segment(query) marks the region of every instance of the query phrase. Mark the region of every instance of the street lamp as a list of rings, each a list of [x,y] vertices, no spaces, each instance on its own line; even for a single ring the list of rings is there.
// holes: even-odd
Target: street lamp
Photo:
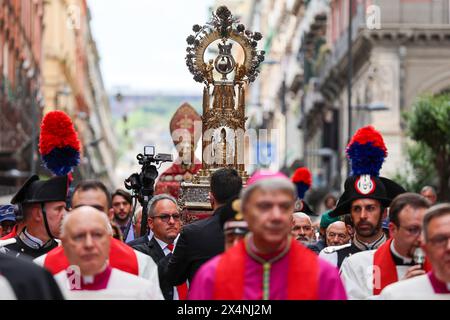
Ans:
[[[390,108],[383,103],[381,102],[372,102],[374,103],[360,105],[356,105],[355,104],[354,109],[360,111],[365,111],[363,119],[365,121],[362,121],[364,125],[371,122],[371,112],[382,111],[390,110],[388,109]],[[359,121],[358,126],[359,124],[358,128],[362,126]],[[366,119],[365,115],[369,115],[368,116],[367,122]]]
[[[371,112],[374,111],[382,111],[389,110],[389,106],[388,108],[384,103],[380,102],[375,102],[373,103],[361,105],[356,105],[353,107],[357,110],[362,110]]]
[[[21,178],[27,178],[30,176],[30,172],[25,171],[21,171],[17,169],[11,169],[7,171],[6,170],[5,175],[6,177]]]

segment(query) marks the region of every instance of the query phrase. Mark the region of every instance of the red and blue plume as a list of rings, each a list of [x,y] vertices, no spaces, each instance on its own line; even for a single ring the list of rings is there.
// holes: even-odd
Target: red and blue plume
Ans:
[[[68,115],[61,111],[51,111],[45,115],[42,121],[39,145],[39,151],[46,167],[56,175],[61,176],[65,175],[71,172],[73,168],[79,164],[80,160],[80,142],[77,133],[74,128],[72,121]]]
[[[312,183],[312,177],[311,173],[308,168],[304,167],[302,167],[297,169],[294,173],[292,177],[292,182],[296,185],[298,197],[301,199],[303,199],[306,192],[310,187]]]
[[[346,149],[347,156],[350,160],[352,175],[357,176],[367,174],[373,176],[379,176],[382,165],[387,155],[387,150],[382,135],[372,126],[366,126],[358,130],[352,138]]]

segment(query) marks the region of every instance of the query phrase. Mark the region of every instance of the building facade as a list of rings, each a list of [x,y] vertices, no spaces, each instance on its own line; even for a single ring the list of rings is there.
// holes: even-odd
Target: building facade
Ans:
[[[12,193],[24,180],[32,172],[36,172],[38,166],[37,147],[38,138],[37,131],[42,112],[43,102],[43,93],[41,89],[42,81],[42,38],[44,27],[43,15],[44,11],[44,1],[35,0],[0,0],[0,113],[1,117],[0,126],[0,196]]]
[[[47,177],[50,173],[43,168],[38,152],[39,126],[43,115],[50,110],[63,110],[72,118],[83,147],[80,164],[74,172],[75,181],[84,178],[100,179],[109,186],[113,186],[117,146],[112,128],[109,101],[104,87],[99,65],[100,57],[90,29],[90,19],[89,9],[85,0],[0,0],[0,196],[11,195],[33,172]]]
[[[330,1],[329,28],[327,34],[327,45],[332,49],[327,51],[324,61],[318,68],[319,90],[325,102],[325,110],[331,110],[338,115],[338,170],[344,179],[347,172],[344,151],[349,138],[349,131],[353,133],[360,127],[371,124],[382,133],[389,153],[381,173],[386,176],[392,176],[405,165],[405,149],[407,142],[403,113],[410,111],[415,99],[421,94],[426,93],[437,94],[450,88],[450,0],[426,0],[418,1],[396,0],[381,0],[375,1],[353,0],[351,41],[352,59],[351,83],[348,79],[348,41],[349,1]],[[348,88],[350,83],[351,89],[351,129],[349,130]]]
[[[43,66],[44,82],[43,87],[46,103],[45,113],[52,110],[63,110],[71,117],[74,123],[83,147],[81,161],[75,172],[75,179],[89,178],[102,180],[107,186],[114,186],[114,169],[116,162],[117,143],[112,127],[109,100],[105,90],[99,65],[100,57],[90,29],[90,12],[85,0],[53,0],[47,2],[44,18],[46,27],[44,35],[44,61]]]
[[[312,0],[308,1],[284,0],[254,0],[249,20],[253,29],[261,31],[265,37],[266,62],[261,67],[261,74],[250,93],[249,122],[251,127],[279,129],[278,150],[279,166],[290,172],[298,165],[307,165],[313,173],[313,194],[319,198],[331,191],[339,192],[348,172],[345,150],[349,137],[360,127],[371,124],[383,134],[389,153],[381,174],[390,177],[404,166],[407,141],[402,113],[410,111],[416,98],[423,93],[436,94],[448,90],[450,83],[450,35],[450,0]],[[349,82],[351,90],[351,128],[349,128],[349,114],[348,110]],[[352,54],[350,78],[349,73],[349,42]],[[351,37],[349,41],[350,2],[351,6]],[[321,199],[311,199],[314,203]]]

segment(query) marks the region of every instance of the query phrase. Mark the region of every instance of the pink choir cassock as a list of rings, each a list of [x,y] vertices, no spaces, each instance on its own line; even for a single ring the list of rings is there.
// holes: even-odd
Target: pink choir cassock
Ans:
[[[338,269],[326,261],[319,258],[318,264],[319,268],[318,273],[318,296],[319,300],[346,300],[347,296],[343,285],[339,276]],[[214,299],[214,294],[217,268],[221,255],[211,259],[201,267],[195,276],[188,296],[188,300],[210,300]],[[263,265],[255,260],[249,255],[247,255],[245,261],[244,288],[243,300],[261,300],[263,296]],[[271,265],[270,273],[269,300],[287,300],[287,294],[288,266],[289,262],[288,255],[286,255]],[[298,279],[298,285],[302,286],[302,279]]]

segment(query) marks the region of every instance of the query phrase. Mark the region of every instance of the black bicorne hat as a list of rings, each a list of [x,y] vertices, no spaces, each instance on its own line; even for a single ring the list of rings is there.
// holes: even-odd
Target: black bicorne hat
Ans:
[[[380,133],[371,126],[367,126],[360,129],[355,133],[347,147],[346,152],[351,164],[352,175],[347,178],[344,185],[344,192],[339,199],[335,209],[329,213],[331,217],[349,214],[352,202],[359,199],[374,199],[379,201],[383,207],[389,207],[393,198],[402,193],[406,192],[404,188],[393,181],[383,177],[379,177],[379,172],[387,154],[387,149]]]
[[[350,212],[352,202],[359,199],[374,199],[379,201],[383,207],[389,207],[390,204],[393,198],[402,193],[406,192],[405,189],[393,181],[386,178],[367,175],[362,175],[360,176],[351,176],[346,179],[344,187],[345,190],[339,199],[335,209],[328,214],[332,217],[349,214]]]
[[[302,212],[308,215],[309,216],[318,216],[309,206],[304,200],[298,199],[295,204],[294,212]]]
[[[62,176],[54,177],[50,179],[45,181],[39,180],[38,175],[34,175],[29,178],[11,200],[12,205],[13,204],[41,203],[59,201],[66,201],[68,188],[68,176]]]

